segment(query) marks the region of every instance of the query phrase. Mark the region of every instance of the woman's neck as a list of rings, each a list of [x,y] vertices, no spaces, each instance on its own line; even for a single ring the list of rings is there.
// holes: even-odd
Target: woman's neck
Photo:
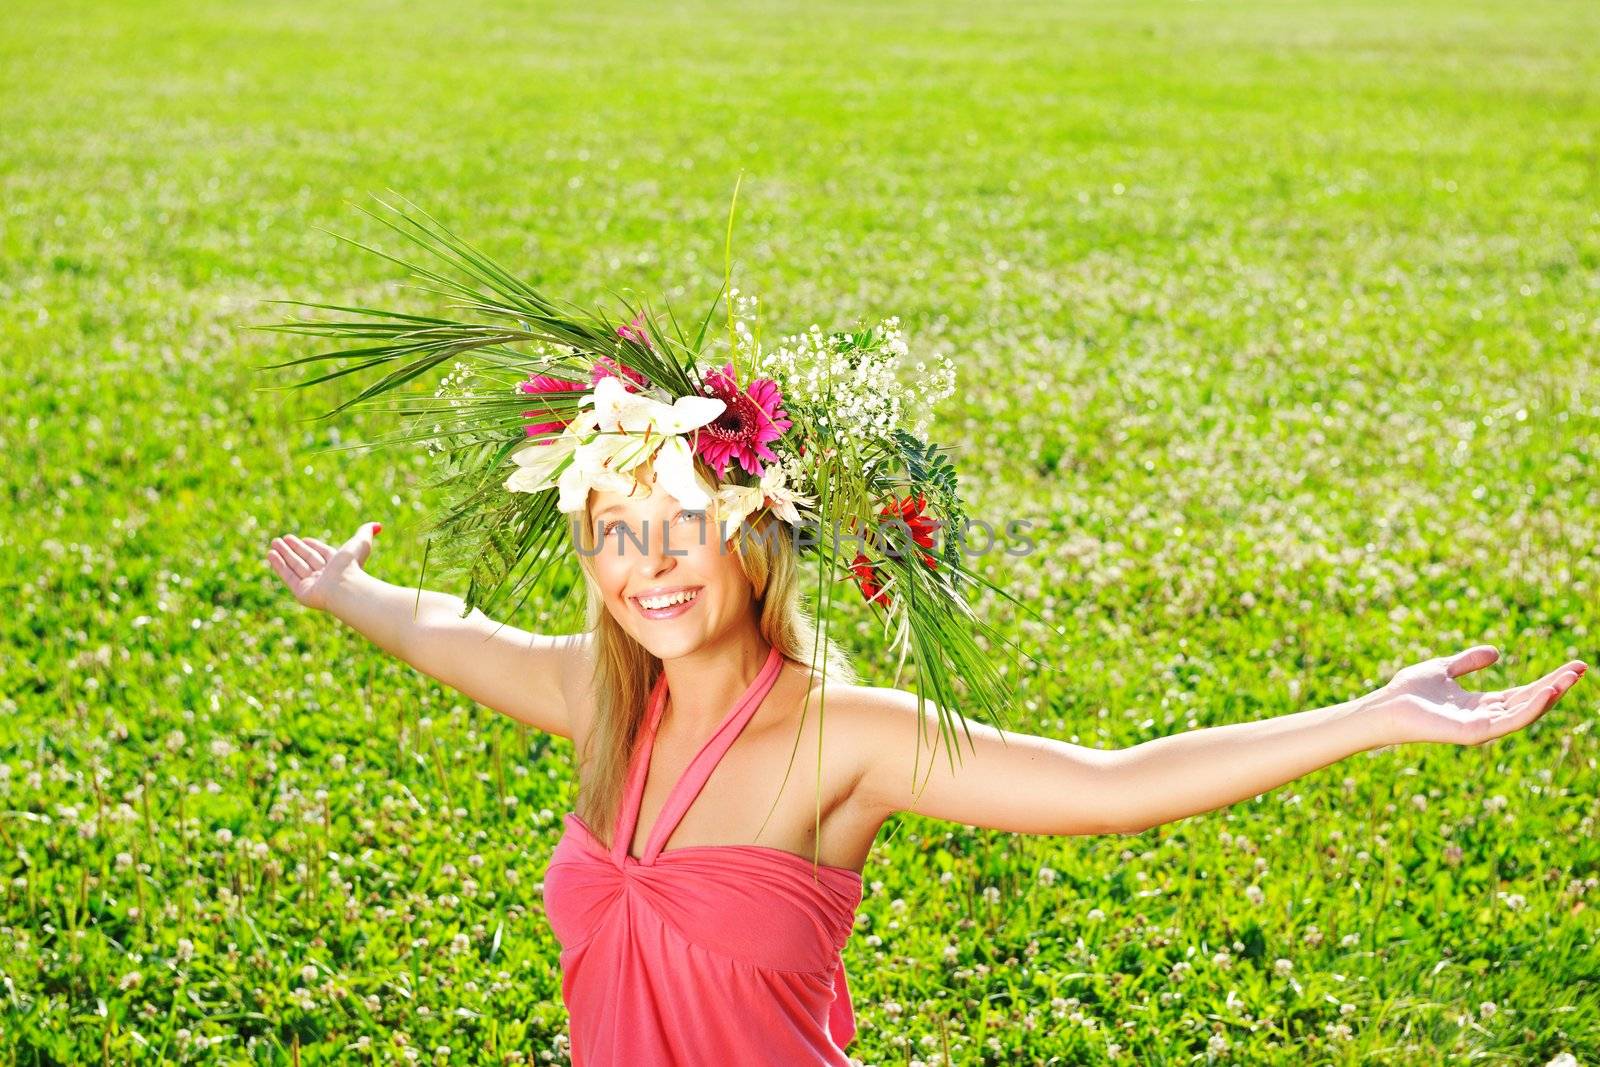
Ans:
[[[667,705],[663,710],[660,729],[667,729],[670,722],[672,733],[691,737],[707,737],[721,723],[760,673],[772,648],[771,644],[756,631],[731,640],[704,647],[684,656],[662,661],[667,680]]]

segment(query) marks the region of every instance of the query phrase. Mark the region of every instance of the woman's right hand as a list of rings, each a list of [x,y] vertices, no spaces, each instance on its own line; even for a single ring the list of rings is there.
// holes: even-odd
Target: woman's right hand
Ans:
[[[268,563],[284,582],[299,603],[309,608],[325,611],[329,609],[333,591],[352,569],[359,571],[371,554],[374,536],[381,530],[381,523],[364,523],[349,540],[337,549],[315,538],[303,538],[290,534],[272,539],[267,556]]]

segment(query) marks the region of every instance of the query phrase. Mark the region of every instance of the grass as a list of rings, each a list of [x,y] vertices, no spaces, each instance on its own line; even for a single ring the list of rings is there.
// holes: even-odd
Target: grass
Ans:
[[[0,950],[0,1064],[562,1062],[565,1015],[538,883],[574,794],[570,748],[470,704],[294,604],[262,561],[268,538],[286,530],[341,540],[365,519],[386,524],[371,570],[396,583],[415,577],[422,458],[317,450],[386,430],[368,414],[334,425],[307,421],[344,393],[272,393],[252,367],[304,351],[240,327],[278,317],[263,298],[405,301],[393,275],[318,230],[378,236],[350,203],[392,186],[558,293],[587,301],[620,284],[696,309],[721,283],[724,212],[742,170],[736,280],[783,330],[901,315],[915,348],[955,355],[963,377],[933,436],[955,447],[972,512],[1034,518],[1040,546],[1010,577],[1067,632],[1050,640],[1063,672],[1026,680],[1018,727],[1101,747],[1337,702],[1379,685],[1401,664],[1487,640],[1503,651],[1478,688],[1528,680],[1573,656],[1595,663],[1600,226],[1594,5],[1138,3],[1123,5],[674,5],[49,3],[15,0],[0,28],[0,358],[10,520],[0,533]],[[906,817],[885,828],[847,958],[865,1063],[1543,1064],[1562,1051],[1600,1058],[1595,700],[1582,686],[1530,730],[1480,748],[1405,746],[1364,753],[1253,800],[1131,837],[1035,839]],[[856,619],[856,649],[868,682],[885,683],[869,623]]]

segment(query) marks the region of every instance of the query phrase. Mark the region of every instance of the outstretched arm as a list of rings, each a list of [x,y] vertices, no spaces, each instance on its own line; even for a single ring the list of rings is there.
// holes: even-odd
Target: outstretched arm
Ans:
[[[1256,721],[1188,731],[1118,750],[1092,749],[1042,737],[1008,733],[968,721],[973,743],[957,728],[961,752],[953,774],[947,752],[914,751],[914,729],[923,728],[925,738],[941,740],[932,708],[919,720],[914,695],[893,689],[857,689],[857,719],[870,733],[859,747],[864,761],[855,797],[884,816],[902,810],[970,825],[1035,834],[1134,833],[1253,797],[1366,749],[1415,740],[1478,745],[1536,721],[1582,674],[1587,665],[1575,660],[1534,683],[1494,692],[1468,692],[1454,679],[1498,660],[1497,650],[1485,645],[1406,667],[1379,691],[1344,703]]]
[[[585,684],[590,672],[588,634],[541,636],[492,620],[477,609],[463,616],[464,600],[454,595],[399,586],[378,579],[363,570],[380,524],[366,522],[344,545],[336,548],[316,539],[289,534],[271,541],[267,561],[302,605],[331,614],[384,650],[421,672],[491,709],[556,736],[573,738],[578,728],[575,689]]]

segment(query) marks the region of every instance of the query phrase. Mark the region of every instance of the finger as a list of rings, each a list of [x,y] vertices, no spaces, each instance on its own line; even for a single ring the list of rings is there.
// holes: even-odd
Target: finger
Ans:
[[[268,562],[279,577],[287,583],[291,583],[295,580],[295,576],[285,560],[275,546],[268,551]]]
[[[1522,687],[1522,691],[1508,698],[1505,702],[1505,707],[1501,713],[1505,716],[1516,716],[1530,711],[1543,704],[1555,688],[1553,678],[1552,680]]]
[[[346,543],[342,548],[351,552],[359,563],[364,564],[369,557],[373,546],[373,539],[381,530],[381,523],[364,523]]]
[[[1491,735],[1497,736],[1524,728],[1543,716],[1556,701],[1564,690],[1557,686],[1547,686],[1535,693],[1533,697],[1499,715],[1490,718]]]
[[[1497,661],[1499,657],[1498,649],[1491,645],[1477,645],[1449,657],[1446,663],[1446,675],[1451,678],[1487,667]]]
[[[327,562],[337,550],[319,539],[307,537],[302,540],[318,554],[323,564]]]
[[[1505,718],[1517,720],[1519,727],[1535,721],[1547,711],[1576,682],[1581,672],[1565,672],[1557,681],[1536,690],[1511,709]]]
[[[311,573],[311,569],[291,548],[282,538],[276,538],[272,543],[274,549],[294,576],[300,578],[306,577]]]
[[[309,572],[314,572],[322,567],[322,561],[312,548],[296,535],[290,533],[284,538],[290,547],[301,559],[306,565]]]
[[[345,547],[368,540],[375,536],[381,529],[381,523],[363,523],[345,543]]]
[[[1536,694],[1549,685],[1556,684],[1569,674],[1575,677],[1581,676],[1587,666],[1581,661],[1573,661],[1554,670],[1538,680],[1504,691],[1508,701],[1513,702]]]
[[[1542,693],[1545,688],[1554,687],[1558,696],[1562,694],[1574,684],[1582,676],[1583,671],[1568,667],[1563,667],[1541,682],[1529,687],[1531,693],[1525,695],[1523,699],[1535,698]]]

